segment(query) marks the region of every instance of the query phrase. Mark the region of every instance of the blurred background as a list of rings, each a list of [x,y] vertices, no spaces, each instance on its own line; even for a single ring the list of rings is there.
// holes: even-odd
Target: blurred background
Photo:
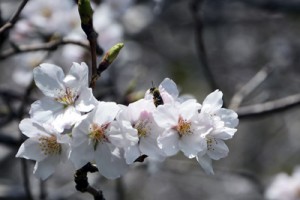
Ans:
[[[145,91],[154,85],[158,86],[165,77],[173,79],[177,84],[182,94],[194,95],[200,103],[212,91],[219,88],[224,94],[225,106],[235,110],[240,116],[240,123],[236,134],[233,139],[227,142],[230,150],[229,156],[213,163],[216,175],[210,176],[205,174],[195,159],[189,160],[180,154],[161,163],[147,160],[143,163],[137,163],[119,180],[107,180],[98,174],[89,174],[90,184],[102,190],[107,200],[199,199],[204,200],[249,200],[278,199],[295,200],[300,199],[300,183],[296,184],[294,197],[270,197],[265,193],[278,173],[292,174],[294,169],[300,162],[300,114],[299,105],[300,71],[299,65],[300,41],[300,1],[294,0],[108,0],[95,0],[93,4],[94,12],[94,27],[99,34],[98,43],[104,52],[118,42],[124,42],[125,46],[112,66],[104,72],[97,82],[95,96],[100,100],[115,101],[119,103],[128,103],[144,95]],[[12,28],[0,34],[0,199],[27,199],[23,181],[29,176],[27,184],[36,199],[73,199],[92,199],[92,196],[76,191],[73,177],[75,169],[70,163],[60,165],[55,173],[46,182],[41,182],[32,175],[34,163],[14,157],[23,139],[18,129],[19,121],[28,115],[30,104],[41,96],[41,92],[36,89],[32,83],[32,68],[44,62],[56,64],[68,70],[74,62],[85,62],[91,65],[89,52],[84,46],[89,45],[81,28],[76,2],[72,0],[30,0],[25,6]],[[23,0],[0,0],[0,26],[4,25],[14,14]],[[74,45],[72,41],[81,41],[80,45]],[[98,63],[102,59],[99,52]],[[288,182],[281,187],[289,187]]]

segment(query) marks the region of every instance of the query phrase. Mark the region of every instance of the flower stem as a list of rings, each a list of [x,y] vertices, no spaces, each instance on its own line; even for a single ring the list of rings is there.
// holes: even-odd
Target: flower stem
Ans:
[[[94,200],[105,200],[105,199],[101,190],[98,190],[89,185],[87,175],[88,172],[93,173],[98,171],[97,167],[91,164],[92,163],[87,163],[87,164],[78,170],[76,172],[74,176],[74,180],[76,184],[76,186],[75,186],[77,190],[83,193],[86,192],[91,194],[94,198]]]

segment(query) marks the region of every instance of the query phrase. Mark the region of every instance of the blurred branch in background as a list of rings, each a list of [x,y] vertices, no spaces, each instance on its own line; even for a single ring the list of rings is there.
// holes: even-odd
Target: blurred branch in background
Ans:
[[[293,108],[296,106],[300,105],[300,94],[296,94],[290,96],[275,100],[257,104],[246,106],[240,107],[235,110],[239,116],[239,118],[254,117],[273,114],[280,112],[285,111],[288,109]]]
[[[249,80],[249,82],[248,82],[235,93],[232,98],[229,105],[229,108],[235,110],[239,108],[243,100],[257,88],[262,83],[268,78],[269,74],[273,71],[274,67],[269,65],[265,65],[260,71],[256,73],[254,77]]]
[[[214,77],[208,62],[207,53],[205,48],[204,35],[204,26],[202,14],[202,10],[205,0],[192,0],[191,4],[190,5],[191,12],[194,20],[195,26],[195,37],[197,49],[199,60],[203,69],[203,72],[212,90],[214,90],[218,88]]]
[[[259,0],[234,0],[232,1],[237,1],[248,5],[257,8],[273,12],[286,12],[292,14],[299,14],[300,10],[300,2],[298,1],[292,1],[274,0],[263,0],[265,1]]]
[[[29,45],[25,45],[15,46],[10,49],[5,50],[1,53],[0,54],[0,60],[3,59],[5,59],[9,57],[17,54],[30,52],[39,51],[51,51],[56,50],[59,46],[69,44],[77,45],[83,47],[87,49],[89,49],[89,46],[87,42],[80,41],[76,40],[68,39],[63,39],[59,40],[55,40],[45,43]]]
[[[29,0],[23,0],[21,4],[20,5],[17,10],[8,22],[3,25],[0,29],[0,35],[1,37],[3,33],[7,30],[11,29],[17,21],[20,14],[23,9]]]

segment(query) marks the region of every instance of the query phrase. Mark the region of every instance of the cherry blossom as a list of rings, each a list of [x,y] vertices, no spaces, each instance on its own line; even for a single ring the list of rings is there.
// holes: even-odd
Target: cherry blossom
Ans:
[[[29,137],[20,147],[15,157],[22,157],[28,159],[35,160],[36,164],[34,168],[34,174],[43,180],[47,179],[50,175],[54,173],[56,167],[59,163],[67,160],[69,149],[69,136],[67,135],[60,134],[55,128],[48,124],[41,124],[31,119],[27,118],[21,121],[19,127],[23,134]]]
[[[159,135],[158,140],[158,144],[161,149],[169,156],[175,155],[180,149],[188,158],[194,158],[199,152],[203,151],[206,147],[206,141],[201,135],[206,133],[210,130],[198,122],[198,111],[202,106],[195,101],[191,99],[184,102],[180,104],[167,104],[159,106],[158,107],[156,112],[154,112],[154,119],[159,126],[165,130]]]
[[[116,145],[120,144],[123,139],[122,135],[118,134],[114,134],[111,130],[111,124],[120,110],[120,108],[116,103],[110,102],[99,102],[94,110],[85,116],[83,117],[82,121],[77,124],[74,128],[72,134],[72,138],[70,159],[74,164],[77,170],[82,167],[89,162],[95,161],[100,173],[107,178],[112,179],[118,178],[126,171],[128,167],[125,160],[123,156],[123,150]]]
[[[34,78],[37,87],[44,93],[45,97],[40,100],[35,101],[31,106],[30,115],[33,119],[42,123],[52,123],[57,129],[62,130],[65,128],[69,128],[79,120],[82,112],[88,112],[92,110],[97,102],[92,93],[92,90],[88,86],[88,66],[84,63],[79,64],[74,62],[69,72],[65,77],[65,75],[61,68],[52,64],[42,64],[33,70]]]
[[[153,112],[156,108],[152,102],[147,100],[142,99],[130,104],[129,104],[128,108],[124,106],[122,110],[117,119],[117,123],[115,123],[113,131],[117,134],[123,135],[124,139],[121,144],[125,151],[125,155],[126,161],[129,164],[133,163],[139,156],[143,155],[147,155],[151,159],[157,160],[161,161],[165,159],[166,155],[162,152],[158,146],[157,142],[157,138],[162,129],[158,127],[153,117]]]
[[[291,175],[289,175],[285,173],[280,173],[275,176],[274,179],[266,190],[265,195],[266,199],[271,200],[299,200],[300,198],[300,192],[299,194],[300,188],[300,169],[298,166]]]
[[[222,98],[223,93],[217,90],[207,96],[204,101],[199,116],[199,120],[201,124],[207,127],[210,131],[202,135],[205,139],[207,148],[203,151],[199,152],[196,158],[199,163],[205,171],[206,173],[210,174],[214,173],[212,166],[212,160],[218,160],[227,156],[229,152],[229,150],[227,146],[223,140],[231,139],[237,130],[233,127],[236,127],[238,123],[237,115],[234,111],[227,109],[221,108],[223,103]]]

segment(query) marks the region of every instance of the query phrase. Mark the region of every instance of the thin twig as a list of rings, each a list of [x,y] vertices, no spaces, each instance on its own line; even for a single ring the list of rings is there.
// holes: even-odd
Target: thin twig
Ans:
[[[266,11],[275,12],[287,13],[294,14],[299,14],[300,10],[300,2],[298,1],[290,1],[272,0],[263,0],[265,1],[257,0],[232,0],[233,2],[236,1],[240,2],[253,7],[261,9]]]
[[[40,180],[40,186],[39,184],[40,188],[40,195],[39,193],[40,200],[45,200],[47,196],[46,186],[46,182],[42,180]]]
[[[22,170],[23,178],[23,183],[24,187],[27,197],[28,200],[33,200],[33,198],[30,188],[30,183],[28,173],[28,165],[27,160],[23,159],[21,159]]]
[[[5,145],[9,147],[16,148],[20,146],[21,144],[22,143],[18,140],[12,137],[7,134],[5,134],[1,132],[0,135],[0,144]]]
[[[68,39],[63,39],[59,40],[55,40],[45,43],[30,45],[21,45],[16,48],[7,49],[0,54],[0,60],[3,59],[5,59],[9,57],[17,54],[30,52],[37,51],[49,51],[57,49],[59,46],[69,44],[77,45],[86,48],[84,49],[89,49],[89,46],[87,42],[80,41],[76,40]]]
[[[76,189],[81,192],[87,192],[91,194],[94,198],[94,200],[105,200],[105,199],[101,190],[97,190],[91,186],[89,184],[87,174],[88,172],[93,173],[98,171],[97,167],[91,164],[92,163],[87,163],[86,165],[81,168],[77,170],[74,176],[74,180],[76,184]]]
[[[92,63],[92,73],[91,77],[95,77],[93,76],[97,75],[97,59],[96,55],[97,41],[98,34],[94,31],[89,35],[87,35],[89,43],[90,43],[90,48]],[[92,85],[93,88],[96,85]]]
[[[197,49],[198,56],[200,60],[201,64],[203,68],[203,72],[209,83],[212,90],[218,89],[216,82],[208,62],[207,53],[205,48],[204,39],[204,34],[203,36],[204,30],[204,26],[203,19],[200,12],[200,14],[198,14],[199,9],[201,12],[203,4],[206,0],[193,0],[190,7],[191,9],[195,24],[195,33]]]
[[[94,200],[105,200],[104,195],[103,197],[103,192],[101,190],[97,190],[89,185],[87,188],[86,192],[90,193],[92,196],[93,194]]]
[[[262,116],[268,114],[273,114],[282,111],[284,111],[290,108],[300,105],[300,94],[295,94],[297,95],[293,95],[279,99],[262,103],[246,106],[241,107],[236,110],[237,114],[238,114],[239,118],[243,118],[255,116]]]
[[[8,22],[3,25],[0,29],[0,35],[5,31],[11,29],[17,21],[20,14],[23,9],[29,0],[23,0],[21,4],[20,5],[17,10]]]
[[[262,69],[257,72],[249,81],[234,94],[230,102],[229,107],[230,109],[237,110],[240,106],[243,100],[250,94],[260,85],[265,81],[274,68],[272,66],[268,65],[262,67]]]

